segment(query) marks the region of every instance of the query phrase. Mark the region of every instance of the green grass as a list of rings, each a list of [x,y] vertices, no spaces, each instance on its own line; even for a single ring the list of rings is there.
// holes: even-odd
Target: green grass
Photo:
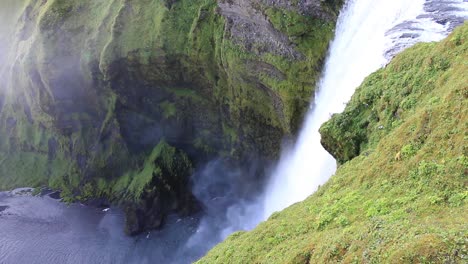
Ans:
[[[466,263],[468,259],[467,243],[468,235],[466,191],[468,163],[467,143],[468,135],[468,89],[467,85],[468,23],[439,43],[419,44],[398,55],[387,67],[371,75],[356,92],[343,114],[336,115],[321,128],[328,149],[343,162],[333,177],[314,194],[305,200],[275,214],[252,231],[235,233],[208,253],[199,263]]]

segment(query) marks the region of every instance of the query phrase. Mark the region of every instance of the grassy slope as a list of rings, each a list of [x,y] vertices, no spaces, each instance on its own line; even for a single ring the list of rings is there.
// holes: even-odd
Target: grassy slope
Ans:
[[[466,188],[468,165],[467,143],[468,123],[467,51],[468,23],[440,43],[419,44],[396,57],[387,67],[371,75],[357,91],[343,114],[335,115],[332,120],[323,126],[321,132],[329,140],[350,140],[358,145],[357,157],[343,164],[329,182],[308,199],[274,215],[251,232],[237,232],[211,251],[198,263],[436,263],[466,263],[468,256],[466,244],[468,238],[467,209],[466,200],[468,193]],[[338,156],[350,146],[328,144]],[[354,156],[343,155],[343,162]]]

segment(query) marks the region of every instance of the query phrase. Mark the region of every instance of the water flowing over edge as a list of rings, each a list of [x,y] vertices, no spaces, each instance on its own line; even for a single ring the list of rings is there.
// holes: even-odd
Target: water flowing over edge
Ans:
[[[318,187],[326,182],[336,170],[336,163],[329,153],[320,145],[319,127],[334,114],[343,111],[347,103],[356,89],[368,75],[386,65],[392,57],[406,48],[419,42],[437,41],[446,37],[453,28],[468,18],[468,3],[462,0],[458,1],[431,1],[417,0],[413,1],[397,0],[392,1],[382,0],[352,0],[347,1],[338,19],[335,38],[331,45],[322,78],[319,83],[315,98],[315,103],[311,107],[297,141],[294,147],[285,150],[273,174],[263,198],[263,211],[262,220],[266,220],[270,215],[304,199],[316,191]]]
[[[170,217],[164,230],[148,233],[134,239],[126,237],[122,232],[123,214],[116,208],[104,211],[75,204],[69,207],[51,200],[26,196],[15,197],[0,193],[0,200],[11,207],[4,209],[10,229],[0,228],[0,263],[11,261],[26,262],[36,261],[58,263],[152,263],[156,261],[163,263],[185,263],[195,260],[234,231],[251,229],[274,213],[304,199],[329,179],[336,169],[335,160],[321,147],[318,129],[333,113],[341,112],[356,89],[366,76],[387,64],[390,59],[405,48],[422,41],[434,41],[442,39],[457,25],[468,19],[468,2],[461,0],[348,0],[339,17],[335,38],[330,47],[329,54],[315,97],[315,102],[311,107],[295,145],[285,148],[264,193],[259,194],[256,199],[236,199],[235,194],[224,194],[231,203],[225,204],[221,198],[206,194],[207,184],[212,183],[216,186],[225,185],[240,178],[239,172],[222,170],[216,161],[211,162],[195,179],[193,193],[206,205],[207,211],[201,219]],[[228,187],[217,192],[231,192]],[[23,250],[10,252],[14,246]],[[216,184],[222,178],[224,182]]]

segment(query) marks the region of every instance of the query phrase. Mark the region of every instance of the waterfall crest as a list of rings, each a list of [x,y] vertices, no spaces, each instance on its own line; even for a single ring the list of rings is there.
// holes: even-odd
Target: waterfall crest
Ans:
[[[346,2],[339,17],[334,40],[331,44],[322,77],[317,86],[315,101],[306,117],[304,125],[294,146],[284,151],[267,187],[263,200],[264,206],[262,220],[267,219],[273,212],[281,210],[292,204],[303,200],[329,179],[336,169],[336,164],[333,158],[320,144],[320,135],[318,131],[321,125],[330,118],[332,114],[343,111],[355,90],[368,75],[387,64],[390,59],[397,53],[418,42],[436,41],[445,37],[454,26],[467,18],[467,3],[462,0],[458,1],[392,0],[351,0]],[[434,4],[438,5],[445,4],[445,9],[434,8]],[[446,20],[441,20],[441,15]]]

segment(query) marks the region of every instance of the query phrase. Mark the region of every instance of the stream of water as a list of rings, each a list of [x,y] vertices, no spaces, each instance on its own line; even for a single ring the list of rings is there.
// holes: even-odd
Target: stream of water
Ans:
[[[123,232],[123,213],[117,208],[104,209],[87,207],[79,204],[65,205],[47,195],[34,197],[27,192],[0,192],[0,263],[181,263],[189,263],[199,258],[233,231],[253,229],[259,222],[267,219],[272,213],[304,199],[329,179],[336,169],[335,161],[320,145],[319,127],[334,113],[340,112],[364,78],[374,71],[386,65],[393,56],[405,48],[418,42],[439,40],[448,35],[453,28],[468,19],[468,0],[348,0],[339,17],[335,38],[330,47],[323,74],[315,96],[315,102],[310,109],[295,145],[285,148],[264,193],[260,193],[253,199],[236,198],[236,193],[226,189],[221,190],[229,194],[219,198],[216,192],[209,196],[206,190],[226,186],[240,177],[238,172],[221,170],[216,162],[211,163],[195,177],[194,193],[207,209],[205,214],[181,219],[175,216],[169,217],[165,228],[132,238],[125,236]]]
[[[336,164],[334,158],[320,145],[320,135],[318,131],[321,125],[330,118],[332,114],[342,112],[356,89],[368,75],[387,64],[392,57],[405,48],[419,42],[437,41],[443,39],[454,27],[468,18],[468,1],[383,0],[352,0],[346,2],[338,21],[335,38],[331,45],[322,78],[319,83],[315,98],[315,102],[311,107],[297,141],[293,147],[285,150],[272,177],[264,198],[264,220],[274,212],[281,210],[296,202],[302,201],[329,179],[336,169]]]

